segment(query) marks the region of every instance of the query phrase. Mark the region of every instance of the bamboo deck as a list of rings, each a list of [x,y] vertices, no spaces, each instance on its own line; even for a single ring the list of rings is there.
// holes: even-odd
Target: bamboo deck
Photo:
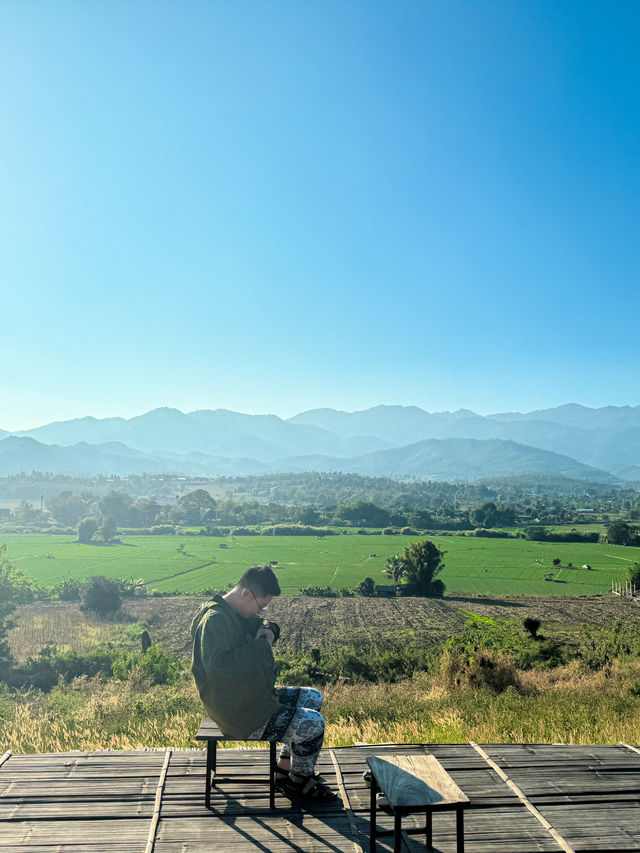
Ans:
[[[489,745],[460,744],[415,746],[381,745],[323,750],[318,768],[343,801],[300,809],[278,794],[275,812],[268,809],[268,784],[237,783],[231,777],[212,790],[211,811],[204,807],[205,752],[199,750],[69,753],[38,755],[8,755],[0,757],[0,848],[3,853],[210,853],[282,853],[295,850],[310,853],[369,853],[369,793],[361,780],[368,754],[434,754],[471,801],[465,815],[466,853],[526,853],[563,850],[580,853],[640,850],[640,749],[631,746]],[[267,776],[268,750],[224,750],[219,753],[219,774]],[[433,815],[434,850],[449,853],[455,850],[455,826],[452,812]],[[405,836],[406,851],[425,851],[424,835]],[[391,839],[379,839],[378,852],[391,850]],[[390,828],[392,819],[382,814],[378,822],[381,828]],[[403,825],[419,825],[418,818],[406,818]]]

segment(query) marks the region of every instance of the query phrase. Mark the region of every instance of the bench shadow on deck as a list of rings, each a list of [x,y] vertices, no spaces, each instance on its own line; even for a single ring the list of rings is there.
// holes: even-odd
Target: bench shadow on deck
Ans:
[[[204,806],[205,750],[69,753],[21,756],[5,755],[0,762],[0,849],[5,853],[135,853],[283,853],[288,850],[309,853],[365,853],[369,850],[369,792],[361,780],[368,755],[435,755],[471,801],[465,817],[466,853],[532,853],[540,851],[640,851],[640,751],[631,746],[489,745],[430,745],[376,745],[322,750],[318,768],[343,801],[299,808],[278,794],[274,811],[269,810],[268,785],[237,784],[230,778],[212,790],[211,810]],[[225,775],[267,774],[268,751],[243,749],[221,751],[219,771]],[[447,853],[455,851],[455,817],[446,811],[433,817],[434,850]],[[405,836],[405,850],[425,851],[425,836]],[[378,839],[378,852],[392,850],[392,839]],[[381,814],[377,825],[390,829],[391,818]],[[406,817],[408,827],[422,825],[421,817]]]

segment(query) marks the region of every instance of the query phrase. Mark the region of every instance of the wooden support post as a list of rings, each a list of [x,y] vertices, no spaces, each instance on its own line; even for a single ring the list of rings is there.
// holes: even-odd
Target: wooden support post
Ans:
[[[402,815],[400,811],[394,811],[394,853],[401,853],[402,836],[401,835],[401,821]]]
[[[371,776],[370,799],[370,853],[375,853],[376,849],[376,837],[377,833],[376,828],[376,799],[378,787],[375,775],[372,772]]]
[[[456,810],[456,853],[464,853],[464,813],[462,808],[458,807]]]
[[[207,741],[206,768],[205,799],[205,804],[206,808],[210,808],[211,800],[211,795],[212,779],[215,775],[216,769],[216,758],[217,740],[215,739]]]
[[[276,768],[277,761],[276,756],[276,741],[270,742],[269,761],[269,771],[270,777],[269,786],[269,799],[270,809],[275,809],[275,790]]]

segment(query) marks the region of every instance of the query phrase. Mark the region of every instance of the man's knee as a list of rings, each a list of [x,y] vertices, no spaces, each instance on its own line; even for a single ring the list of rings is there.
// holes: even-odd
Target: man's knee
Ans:
[[[304,718],[297,727],[295,735],[292,739],[291,748],[295,755],[307,756],[319,751],[323,742],[325,730],[325,721],[321,714],[314,710],[310,709],[304,709]]]
[[[310,707],[317,710],[321,707],[323,700],[323,696],[322,692],[314,688],[306,688],[307,693],[306,697],[305,697]]]

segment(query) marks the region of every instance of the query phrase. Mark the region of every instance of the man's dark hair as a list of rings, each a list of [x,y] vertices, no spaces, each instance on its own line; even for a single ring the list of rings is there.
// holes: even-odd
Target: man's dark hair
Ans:
[[[269,565],[257,565],[248,569],[242,576],[238,582],[238,586],[249,589],[256,595],[261,597],[274,596],[279,596],[281,591],[278,579]]]

